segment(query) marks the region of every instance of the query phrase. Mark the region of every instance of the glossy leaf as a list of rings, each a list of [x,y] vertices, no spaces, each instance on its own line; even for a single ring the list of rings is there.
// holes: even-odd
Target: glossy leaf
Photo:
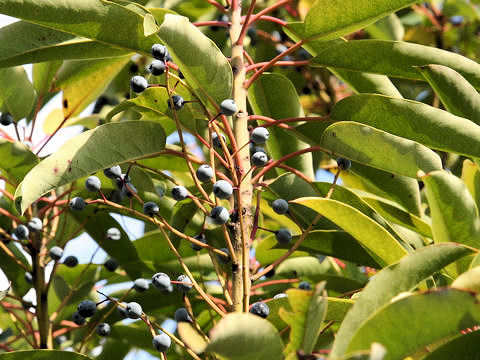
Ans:
[[[80,2],[73,0],[64,0],[53,3],[48,0],[5,0],[0,3],[0,13],[18,18],[53,29],[94,40],[114,46],[128,52],[134,51],[148,54],[152,44],[159,41],[155,35],[144,37],[144,18],[145,12],[134,11],[115,2],[98,0],[88,0]],[[71,21],[73,8],[75,20]]]
[[[29,80],[26,72],[23,67],[19,66],[20,67],[0,68],[0,108],[3,112],[7,112],[11,114],[16,122],[30,114],[36,97],[35,91],[33,85]]]
[[[480,65],[474,61],[455,53],[427,46],[404,42],[377,40],[358,40],[336,44],[321,52],[312,60],[311,66],[331,66],[346,69],[381,74],[395,77],[424,80],[423,76],[414,67],[432,64],[440,64],[455,70],[476,88],[480,88]]]
[[[86,131],[66,143],[56,152],[44,160],[29,172],[16,192],[15,197],[15,204],[22,214],[28,206],[40,196],[57,187],[79,178],[125,161],[151,156],[165,148],[165,134],[162,127],[158,124],[144,121],[140,122],[131,121],[129,122],[111,123],[100,126],[93,130]],[[140,141],[131,141],[133,132]]]
[[[266,116],[276,119],[288,118],[303,117],[304,113],[296,91],[293,85],[289,79],[282,75],[273,73],[263,74],[249,89],[248,94],[248,99],[253,109],[255,114]],[[289,153],[303,149],[308,148],[307,144],[299,139],[295,134],[288,130],[278,127],[270,127],[269,130],[271,136],[265,145],[270,156],[276,160]],[[310,152],[287,160],[284,163],[297,169],[302,172],[312,180],[314,176],[312,164],[312,156]]]
[[[212,40],[207,37],[196,27],[188,21],[188,18],[176,15],[167,14],[164,21],[160,27],[158,34],[167,47],[175,62],[184,75],[187,82],[193,89],[201,99],[204,104],[212,109],[218,109],[218,105],[225,99],[230,98],[233,84],[233,75],[229,62]],[[212,117],[217,114],[212,112]]]
[[[39,160],[31,151],[28,147],[21,143],[8,141],[0,138],[0,157],[2,160],[0,163],[0,169],[3,176],[4,176],[15,184],[20,183],[24,177],[34,166],[38,164]]]
[[[35,350],[25,350],[9,352],[0,354],[0,360],[19,360],[27,358],[33,360],[88,360],[91,358],[84,355],[77,353],[69,351],[51,350],[42,350],[39,349]]]
[[[474,293],[449,288],[440,290],[434,290],[427,293],[411,295],[394,302],[380,309],[369,318],[355,333],[347,348],[347,353],[368,348],[372,342],[379,342],[388,350],[384,360],[402,358],[428,345],[450,337],[469,327],[476,325],[480,320],[480,305]],[[428,319],[428,331],[424,331],[425,319]],[[408,329],[411,331],[399,331],[399,329]],[[455,304],[454,308],[450,304]]]
[[[317,0],[305,17],[305,31],[308,38],[320,37],[324,40],[337,38],[346,35],[362,28],[396,11],[415,3],[415,1],[409,0],[358,0],[354,3],[348,0],[339,0],[334,2],[327,0]]]
[[[459,275],[453,282],[451,286],[455,288],[463,289],[467,289],[472,291],[479,292],[480,290],[480,267],[477,266]]]
[[[268,321],[257,316],[247,313],[230,313],[217,323],[210,333],[210,341],[205,351],[210,351],[230,360],[261,360],[267,358],[273,360],[278,360],[282,358],[283,343],[276,329]]]
[[[0,67],[6,67],[19,65],[29,63],[36,63],[53,60],[84,59],[113,57],[123,55],[130,51],[124,50],[84,38],[73,35],[46,27],[23,21],[19,21],[0,29]]]
[[[478,248],[480,247],[480,221],[477,207],[465,184],[457,177],[445,171],[439,171],[430,173],[423,177],[432,220],[432,225],[433,237],[435,242],[445,242],[452,241],[464,244]]]
[[[322,135],[321,141],[321,145],[333,153],[372,167],[397,174],[409,177],[416,178],[418,171],[428,172],[441,169],[442,167],[441,161],[437,154],[421,144],[417,142],[400,137],[373,127],[350,121],[343,121],[332,125],[327,128]]]
[[[448,111],[453,114],[470,120],[480,125],[480,96],[475,88],[464,78],[456,71],[445,66],[441,65],[430,64],[417,68],[432,87]]]
[[[419,102],[394,98],[378,95],[363,94],[349,97],[344,99],[335,105],[331,115],[333,119],[353,121],[365,124],[398,136],[413,140],[424,145],[437,150],[447,151],[468,156],[480,157],[480,127],[474,123],[466,119],[453,115],[446,111],[435,108]]]
[[[290,335],[289,342],[284,350],[284,354],[288,355],[301,349],[305,354],[309,354],[314,350],[314,346],[316,342],[327,311],[327,302],[326,293],[324,289],[325,284],[321,284],[316,287],[314,291],[307,291],[299,289],[293,289],[287,290],[287,297],[291,310],[280,309],[279,315],[290,327]]]
[[[370,281],[357,298],[351,310],[345,318],[337,334],[332,350],[332,356],[339,356],[345,354],[348,345],[353,335],[361,324],[374,312],[381,307],[386,304],[394,297],[402,292],[410,291],[414,288],[421,282],[452,262],[471,253],[471,250],[456,243],[444,243],[429,246],[419,249],[379,272]]]
[[[93,114],[89,116],[83,117],[76,117],[68,118],[65,122],[64,114],[64,110],[60,108],[54,109],[48,114],[43,123],[43,130],[45,133],[50,135],[54,133],[57,128],[62,124],[61,128],[63,128],[76,125],[80,125],[88,129],[92,129],[99,125],[101,119],[99,115]]]

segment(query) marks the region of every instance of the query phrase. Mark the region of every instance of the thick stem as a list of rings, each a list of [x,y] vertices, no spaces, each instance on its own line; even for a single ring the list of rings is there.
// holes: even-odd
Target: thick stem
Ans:
[[[235,253],[241,262],[240,266],[232,266],[233,300],[234,311],[248,311],[248,306],[250,289],[249,250],[249,235],[252,228],[252,216],[251,212],[252,194],[252,186],[250,182],[251,177],[249,173],[244,176],[250,167],[250,161],[249,146],[238,150],[235,157],[237,169],[241,172],[238,177],[239,181],[237,185],[236,198],[236,208],[238,217],[234,219],[233,227],[235,235],[232,240]],[[242,25],[242,19],[240,2],[232,2],[231,20],[232,24],[230,30],[230,40],[232,45],[231,62],[234,76],[233,89],[233,99],[237,105],[239,110],[233,119],[234,129],[234,134],[237,144],[246,144],[249,140],[247,105],[247,92],[243,85],[246,78],[246,74],[243,55],[244,53],[243,45],[237,41],[241,35]]]

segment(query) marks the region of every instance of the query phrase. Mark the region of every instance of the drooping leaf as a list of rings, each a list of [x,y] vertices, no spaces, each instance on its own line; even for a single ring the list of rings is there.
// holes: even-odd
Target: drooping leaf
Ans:
[[[417,68],[429,83],[437,94],[447,110],[453,114],[470,120],[480,125],[480,96],[475,88],[456,71],[448,67],[441,65],[430,64]]]
[[[477,207],[465,184],[460,179],[453,175],[444,171],[437,171],[428,174],[422,178],[425,184],[427,198],[432,219],[432,224],[433,238],[435,242],[456,242],[479,248],[480,246],[480,221]]]
[[[301,349],[305,354],[309,354],[313,351],[323,322],[327,311],[327,302],[326,293],[324,290],[325,283],[318,285],[314,291],[307,291],[299,289],[291,289],[287,290],[287,298],[291,309],[288,310],[284,308],[280,309],[279,315],[290,327],[290,335],[289,342],[284,350],[284,355],[288,355]]]
[[[0,163],[0,169],[3,176],[4,176],[15,184],[20,183],[24,177],[39,161],[39,160],[31,151],[27,146],[19,142],[13,142],[0,138],[0,158],[2,159]]]
[[[423,76],[416,70],[415,66],[421,66],[431,64],[440,64],[455,70],[476,88],[480,88],[480,65],[474,61],[455,53],[427,46],[405,42],[378,40],[355,40],[336,44],[319,53],[311,62],[311,66],[329,66],[346,69],[386,75],[395,77],[424,80]]]
[[[453,282],[451,286],[455,288],[463,289],[467,289],[472,291],[479,292],[480,290],[480,267],[477,266],[459,275]]]
[[[373,127],[350,121],[342,121],[329,126],[322,135],[321,142],[322,146],[337,155],[345,157],[363,164],[396,174],[403,175],[409,177],[416,178],[418,171],[428,172],[441,169],[442,165],[439,156],[431,150],[417,142],[400,137]]]
[[[295,88],[289,79],[280,74],[272,73],[262,74],[258,80],[253,83],[248,92],[248,98],[255,114],[266,116],[275,119],[304,117],[304,113]],[[300,140],[297,135],[286,129],[278,127],[270,127],[269,130],[271,136],[265,145],[271,157],[276,160],[289,153],[308,148],[308,144]],[[309,178],[313,180],[314,176],[311,153],[306,153],[287,160],[284,163],[297,169],[304,173]],[[285,170],[277,170],[281,173]]]
[[[36,96],[34,88],[32,84],[29,80],[26,71],[21,65],[17,67],[0,68],[0,108],[3,112],[7,112],[11,114],[16,122],[27,116],[31,112]]]
[[[455,335],[466,328],[476,325],[480,320],[480,305],[475,294],[470,292],[448,288],[439,290],[434,290],[427,293],[410,295],[381,308],[359,327],[348,345],[347,353],[368,348],[373,341],[382,344],[387,350],[384,360],[403,358],[428,345]],[[428,331],[424,331],[425,325],[425,319],[428,319]],[[401,331],[408,328],[410,331]]]
[[[215,104],[219,105],[223,100],[231,97],[233,78],[231,67],[228,61],[212,40],[207,37],[196,27],[188,21],[188,18],[176,15],[166,14],[165,19],[160,27],[158,34],[169,50],[175,62],[184,75],[187,82],[193,89],[205,105],[212,109],[216,109]],[[216,110],[212,110],[212,116],[216,115]]]
[[[381,19],[367,27],[365,31],[370,34],[373,38],[385,40],[392,40],[401,41],[405,34],[405,30],[403,25],[400,19],[395,13],[391,13],[391,14]]]
[[[480,157],[480,126],[466,119],[451,114],[447,112],[419,102],[388,97],[380,95],[362,94],[349,97],[337,103],[332,111],[331,118],[338,120],[354,121],[365,124],[398,136],[412,140],[429,147],[438,150],[446,151],[468,156]]]
[[[23,350],[4,353],[0,354],[0,360],[19,360],[28,358],[32,360],[87,360],[92,359],[82,354],[69,351],[49,350],[38,349],[36,350]]]
[[[100,126],[93,130],[89,130],[77,136],[65,144],[56,152],[44,160],[28,173],[22,183],[17,189],[15,196],[15,204],[22,214],[28,206],[39,197],[54,188],[95,172],[129,160],[133,160],[154,155],[163,149],[165,145],[165,134],[160,124],[144,121],[139,122],[133,121],[125,121],[127,122],[111,123]],[[137,141],[132,141],[132,134],[135,134]]]
[[[278,360],[282,359],[283,344],[279,334],[272,324],[258,316],[247,313],[230,313],[217,323],[210,333],[210,341],[205,351],[210,351],[230,360],[260,360],[265,359]]]
[[[383,266],[397,261],[407,254],[407,253],[392,235],[388,233],[385,229],[362,213],[354,208],[350,206],[335,200],[318,198],[304,198],[293,201],[296,203],[303,205],[316,211],[330,220],[352,235],[367,251],[377,262]]]
[[[347,0],[338,0],[333,2],[328,0],[317,0],[305,17],[305,35],[309,38],[317,38],[321,37],[324,40],[334,39],[353,32],[362,28],[396,11],[415,3],[415,1],[409,0],[358,0],[354,2]]]
[[[62,91],[63,98],[62,100],[64,117],[76,116],[82,111],[102,93],[111,81],[130,60],[130,56],[96,60],[66,61],[58,71],[55,80],[55,91]]]
[[[43,123],[43,131],[47,134],[53,134],[58,127],[62,124],[61,128],[63,128],[76,125],[80,125],[88,129],[92,129],[99,125],[101,119],[99,115],[93,114],[89,116],[83,117],[74,117],[68,118],[65,122],[64,114],[64,110],[60,108],[54,109],[48,114]]]
[[[73,59],[84,59],[113,57],[123,55],[129,52],[129,50],[124,50],[82,37],[77,37],[73,35],[46,27],[22,21],[18,21],[0,29],[0,67],[7,67],[30,63],[36,63],[49,61]]]
[[[65,0],[53,3],[48,0],[5,0],[0,3],[0,13],[22,19],[40,25],[74,35],[98,41],[102,43],[114,46],[128,52],[138,52],[148,55],[152,44],[158,41],[158,37],[154,35],[144,37],[144,17],[147,13],[139,8],[135,11],[130,8],[111,1],[95,0],[87,0],[80,2],[73,0]],[[76,21],[71,21],[73,16]]]
[[[375,276],[362,291],[356,300],[351,310],[345,318],[337,334],[332,350],[332,356],[340,356],[345,354],[348,345],[353,335],[360,325],[377,309],[386,304],[394,297],[402,292],[410,291],[422,281],[440,270],[452,262],[471,253],[471,250],[456,243],[443,243],[421,248],[406,256],[398,262],[393,264],[379,272]]]

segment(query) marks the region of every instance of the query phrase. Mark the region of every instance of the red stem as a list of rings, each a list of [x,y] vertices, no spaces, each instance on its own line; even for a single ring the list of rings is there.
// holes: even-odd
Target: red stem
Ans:
[[[205,26],[215,26],[228,28],[231,24],[230,22],[214,21],[206,21],[202,22],[196,22],[192,24],[196,26],[198,27]]]
[[[308,60],[303,60],[299,61],[279,61],[272,65],[274,66],[302,66],[309,65],[310,61]],[[269,63],[265,62],[259,62],[261,63],[256,63],[252,65],[247,66],[246,69],[247,72],[259,68]]]
[[[254,285],[251,288],[252,291],[256,289],[261,288],[265,286],[281,284],[290,283],[294,283],[299,281],[301,280],[297,278],[295,279],[280,279],[268,281]]]
[[[264,9],[253,16],[251,18],[248,25],[252,25],[254,23],[264,15],[278,8],[291,1],[292,0],[280,0],[274,4]]]
[[[247,15],[245,16],[241,31],[238,38],[236,42],[237,45],[242,46],[243,46],[243,43],[245,35],[249,26],[249,21],[255,7],[256,1],[257,0],[252,0],[247,12]]]

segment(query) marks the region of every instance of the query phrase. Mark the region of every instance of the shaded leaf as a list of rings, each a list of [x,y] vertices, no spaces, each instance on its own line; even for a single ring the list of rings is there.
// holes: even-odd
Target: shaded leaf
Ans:
[[[283,75],[275,73],[262,74],[259,79],[252,84],[248,91],[248,100],[253,109],[254,113],[276,119],[304,117],[304,113],[296,90],[291,81]],[[278,127],[269,127],[269,131],[271,136],[265,145],[270,156],[276,160],[287,154],[303,149],[308,148],[308,144],[300,140],[294,133],[289,130]],[[312,153],[306,153],[287,160],[284,163],[295,168],[302,172],[311,179],[315,178],[312,163]],[[276,170],[279,172],[285,172],[285,170]]]
[[[303,350],[305,354],[311,354],[313,350],[326,314],[327,308],[327,302],[326,293],[324,289],[325,284],[319,284],[314,291],[307,291],[299,289],[291,289],[287,290],[287,298],[291,308],[287,310],[284,308],[280,309],[279,315],[290,327],[290,340],[283,352],[287,355],[293,353],[299,350]]]
[[[7,67],[30,63],[36,63],[53,60],[82,59],[113,57],[126,54],[130,50],[125,50],[117,48],[81,37],[77,37],[73,35],[46,27],[22,21],[18,21],[0,29],[0,67]]]
[[[386,304],[394,297],[402,292],[410,291],[414,288],[421,282],[452,262],[471,253],[471,250],[456,243],[443,243],[429,246],[419,249],[414,252],[409,254],[396,263],[389,266],[376,274],[362,291],[342,323],[336,337],[332,350],[332,356],[340,356],[345,354],[348,345],[353,335],[360,325],[377,309]]]
[[[36,97],[35,91],[33,85],[29,80],[26,71],[22,66],[17,66],[19,67],[0,68],[0,108],[3,112],[7,112],[12,115],[15,121],[18,121],[30,114]]]
[[[10,290],[11,286],[11,282],[8,287],[4,290],[0,290],[0,300],[2,300],[7,294]]]
[[[266,358],[273,360],[282,359],[283,344],[279,334],[272,324],[258,316],[247,313],[230,313],[217,323],[210,333],[210,342],[205,351],[211,351],[227,359],[236,360],[262,360]]]
[[[385,40],[402,40],[405,34],[405,30],[399,18],[395,13],[391,13],[391,14],[381,19],[364,29],[368,33],[374,38]]]
[[[177,330],[183,342],[191,349],[197,354],[202,353],[208,344],[204,337],[201,336],[198,332],[193,326],[193,325],[187,322],[181,322],[177,324]]]
[[[479,292],[480,290],[480,266],[477,266],[461,274],[455,279],[451,285],[452,287],[462,289],[467,289],[472,291]]]
[[[31,151],[27,146],[19,142],[13,142],[0,138],[0,157],[2,160],[0,163],[1,174],[15,184],[20,183],[25,176],[34,166],[38,164],[39,160]]]
[[[456,337],[435,349],[422,359],[427,360],[448,360],[452,359],[452,353],[456,358],[462,359],[479,360],[479,354],[477,348],[477,346],[480,341],[480,331],[473,331],[475,332],[468,333],[458,337]]]
[[[15,204],[22,214],[28,206],[40,196],[59,186],[95,172],[125,161],[151,156],[165,148],[165,134],[161,125],[151,122],[143,121],[139,122],[133,121],[127,121],[118,123],[111,123],[100,126],[93,130],[89,130],[77,136],[66,143],[56,152],[44,160],[27,174],[21,185],[17,189],[15,196]],[[132,133],[140,140],[132,142]]]
[[[480,96],[475,88],[456,71],[445,66],[441,65],[430,64],[417,68],[429,83],[437,94],[447,110],[453,114],[470,120],[480,125]]]
[[[480,205],[480,172],[477,164],[466,158],[463,163],[461,178],[467,187],[471,195],[474,199],[478,209]]]
[[[477,207],[465,184],[457,177],[445,171],[437,171],[428,174],[422,178],[425,184],[427,198],[432,219],[432,224],[433,238],[435,242],[447,242],[452,241],[464,244],[478,248],[480,247],[480,221]]]
[[[212,40],[207,37],[196,27],[188,21],[188,18],[176,15],[166,14],[163,22],[160,27],[158,34],[169,50],[174,60],[184,75],[187,82],[193,89],[205,105],[212,109],[219,109],[212,104],[219,105],[223,100],[231,97],[233,78],[232,70],[228,61]]]

